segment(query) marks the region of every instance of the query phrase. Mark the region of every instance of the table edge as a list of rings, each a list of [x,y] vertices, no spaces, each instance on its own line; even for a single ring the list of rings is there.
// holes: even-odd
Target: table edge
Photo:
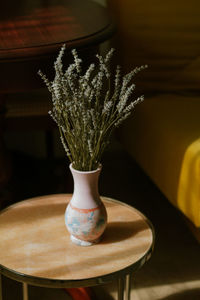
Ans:
[[[78,50],[88,48],[92,46],[98,45],[105,41],[110,39],[116,31],[116,26],[113,20],[100,30],[93,33],[87,36],[79,38],[66,41],[64,40],[57,43],[52,44],[48,44],[37,46],[28,47],[12,49],[0,49],[0,63],[15,61],[38,58],[45,56],[45,57],[49,56],[54,55],[59,51],[63,44],[67,44],[67,50],[69,51],[75,48]],[[26,54],[28,50],[28,55]]]

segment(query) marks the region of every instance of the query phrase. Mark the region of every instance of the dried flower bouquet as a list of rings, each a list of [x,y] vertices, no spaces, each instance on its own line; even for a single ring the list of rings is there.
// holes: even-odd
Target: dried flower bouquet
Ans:
[[[104,149],[108,144],[113,130],[117,127],[130,115],[136,104],[142,101],[145,97],[141,96],[135,100],[130,101],[130,97],[136,86],[130,83],[135,74],[148,66],[136,67],[134,70],[122,77],[120,70],[120,66],[117,65],[112,84],[110,68],[110,60],[114,50],[113,48],[108,52],[105,58],[97,54],[97,64],[91,64],[85,73],[82,72],[81,64],[81,60],[78,56],[76,50],[72,50],[74,63],[69,65],[66,71],[63,70],[62,58],[65,50],[65,44],[61,49],[54,65],[55,69],[55,77],[52,82],[39,70],[39,74],[44,81],[52,95],[52,101],[53,105],[52,109],[49,113],[58,126],[62,143],[69,159],[73,164],[74,168],[81,171],[88,171],[95,170],[99,165]]]

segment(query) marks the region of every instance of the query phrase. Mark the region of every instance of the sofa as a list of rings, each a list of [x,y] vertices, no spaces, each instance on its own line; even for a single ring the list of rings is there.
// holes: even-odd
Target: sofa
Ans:
[[[145,101],[137,106],[133,114],[124,124],[119,131],[120,140],[132,156],[167,198],[182,214],[198,235],[200,226],[200,16],[200,4],[199,0],[183,1],[178,1],[169,0],[164,2],[159,0],[146,1],[142,0],[108,0],[108,6],[116,21],[118,31],[114,42],[119,61],[125,73],[137,66],[148,64],[149,68],[136,75],[135,80],[138,94],[145,94]]]

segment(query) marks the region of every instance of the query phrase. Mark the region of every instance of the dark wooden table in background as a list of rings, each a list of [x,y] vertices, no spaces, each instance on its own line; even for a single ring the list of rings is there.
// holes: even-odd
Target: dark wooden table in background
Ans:
[[[61,47],[65,42],[67,49],[66,60],[70,59],[67,54],[71,53],[71,49],[76,48],[83,59],[89,61],[91,56],[96,52],[99,45],[104,41],[110,38],[114,31],[113,23],[108,13],[106,8],[90,0],[21,0],[17,1],[8,0],[0,2],[0,187],[2,187],[8,179],[10,175],[10,171],[2,138],[3,134],[3,127],[5,112],[5,103],[7,94],[17,93],[34,90],[44,86],[42,80],[37,74],[38,70],[40,69],[51,78],[53,69],[53,63]]]

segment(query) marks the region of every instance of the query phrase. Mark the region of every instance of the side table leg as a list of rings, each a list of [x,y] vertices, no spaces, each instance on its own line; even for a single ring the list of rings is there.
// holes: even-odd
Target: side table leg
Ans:
[[[23,283],[23,300],[28,300],[28,284],[27,283]]]
[[[126,294],[124,295],[126,295],[125,300],[130,300],[131,286],[131,274],[127,274],[126,277],[126,288],[125,286],[126,290]]]
[[[124,298],[124,278],[119,278],[118,281],[118,300],[123,300]]]
[[[2,291],[2,275],[0,273],[0,300],[3,300]]]

